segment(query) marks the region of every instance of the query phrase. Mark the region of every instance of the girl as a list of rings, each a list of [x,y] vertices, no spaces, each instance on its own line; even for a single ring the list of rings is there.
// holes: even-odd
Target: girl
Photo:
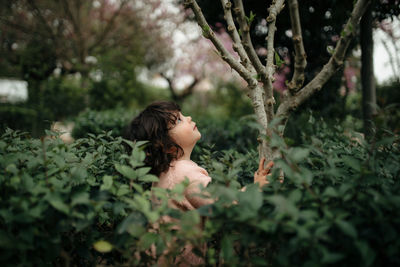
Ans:
[[[204,205],[210,204],[215,200],[208,198],[199,197],[201,185],[205,187],[210,183],[211,179],[206,170],[200,167],[190,159],[192,151],[196,143],[201,137],[201,135],[195,123],[190,116],[183,115],[179,106],[172,102],[161,101],[153,103],[146,108],[136,117],[132,121],[128,129],[128,139],[134,141],[145,140],[149,142],[145,149],[146,155],[145,164],[151,167],[151,173],[159,177],[158,183],[153,185],[159,187],[167,189],[172,189],[176,185],[184,181],[186,177],[189,179],[189,184],[184,193],[183,201],[169,200],[169,206],[184,211],[196,209]],[[254,175],[254,183],[259,183],[260,187],[268,183],[267,177],[274,162],[270,162],[264,167],[265,159],[261,159],[259,163],[259,167],[257,171]],[[187,255],[182,256],[193,265],[196,262],[201,263],[189,249],[185,248]]]

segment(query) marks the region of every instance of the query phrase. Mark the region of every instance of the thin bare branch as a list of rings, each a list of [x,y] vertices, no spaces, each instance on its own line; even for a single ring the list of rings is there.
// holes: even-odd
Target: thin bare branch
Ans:
[[[37,6],[34,0],[30,0],[28,1],[27,1],[30,6],[33,10],[33,12],[38,18],[42,25],[43,25],[50,35],[51,39],[52,38],[55,42],[56,40],[53,30],[49,25],[43,15],[41,11]]]
[[[189,7],[193,10],[196,19],[203,32],[203,35],[210,40],[214,45],[220,54],[223,60],[227,62],[231,67],[237,71],[240,75],[248,84],[249,89],[252,89],[256,87],[258,83],[256,79],[252,77],[252,73],[248,70],[231,55],[223,45],[221,41],[217,38],[215,34],[207,22],[200,8],[195,0],[186,0],[185,5]]]
[[[307,64],[306,57],[305,49],[304,49],[302,33],[299,13],[298,4],[298,0],[289,0],[289,7],[291,23],[293,38],[292,37],[295,52],[295,56],[294,73],[292,79],[288,85],[289,92],[293,94],[295,92],[301,88],[304,82],[305,77],[304,72]]]
[[[277,111],[277,117],[282,118],[284,123],[286,122],[291,110],[294,110],[317,91],[321,89],[322,87],[338,68],[342,66],[346,51],[352,38],[356,35],[356,27],[359,27],[360,20],[371,0],[358,0],[353,9],[351,16],[344,27],[340,39],[336,45],[335,50],[328,62],[316,76],[313,80],[309,82],[306,86],[294,95],[288,97],[285,101],[281,103]]]
[[[274,80],[273,76],[275,72],[274,57],[275,50],[274,49],[274,40],[276,29],[276,17],[284,7],[284,0],[275,0],[271,5],[269,9],[269,14],[267,18],[267,22],[269,23],[268,28],[268,34],[266,38],[267,44],[267,55],[266,70],[267,78],[264,84],[265,99],[265,103],[264,103],[267,116],[269,123],[274,117],[274,108],[275,100],[273,96],[273,88],[272,84]]]
[[[234,43],[233,44],[233,49],[239,54],[241,61],[245,68],[253,72],[254,67],[250,64],[250,60],[247,55],[245,50],[244,50],[240,36],[233,19],[231,10],[232,8],[232,3],[228,0],[221,0],[221,3],[223,7],[224,12],[224,16],[228,26],[227,27],[228,32],[230,35]]]
[[[115,11],[111,18],[109,20],[106,26],[103,31],[96,40],[88,49],[88,54],[90,54],[92,50],[102,44],[102,43],[106,38],[108,34],[114,26],[116,18],[119,16],[123,8],[128,2],[128,0],[123,0],[120,5],[117,11]]]
[[[263,83],[266,79],[266,77],[265,68],[258,57],[252,43],[250,35],[250,27],[249,23],[246,18],[242,0],[234,0],[235,8],[234,10],[237,17],[240,28],[242,35],[242,43],[245,50],[251,62],[255,68],[258,74],[263,81]]]
[[[76,20],[75,16],[72,13],[69,4],[70,3],[66,0],[61,0],[61,2],[63,6],[67,16],[72,24],[74,30],[80,41],[81,37],[81,34],[79,24]],[[77,44],[77,42],[72,42],[73,47],[76,53],[76,55],[79,55],[80,53],[80,49]],[[79,42],[78,42],[79,44],[81,43]]]

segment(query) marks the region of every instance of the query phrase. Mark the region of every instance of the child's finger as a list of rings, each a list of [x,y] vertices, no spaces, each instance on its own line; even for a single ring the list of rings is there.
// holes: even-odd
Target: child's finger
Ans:
[[[264,164],[266,159],[264,158],[266,157],[262,157],[260,160],[259,164],[258,171],[262,171],[264,168]]]
[[[274,166],[274,162],[272,161],[271,161],[267,163],[265,170],[267,170],[269,172],[272,167]]]

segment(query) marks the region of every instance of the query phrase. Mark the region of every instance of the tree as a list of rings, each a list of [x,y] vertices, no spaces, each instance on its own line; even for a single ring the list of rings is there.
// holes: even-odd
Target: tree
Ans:
[[[364,126],[364,133],[367,138],[372,138],[374,130],[373,121],[373,116],[376,115],[376,90],[374,73],[373,62],[373,25],[372,8],[373,7],[369,6],[363,16],[361,20],[360,33],[360,42],[362,54],[361,57],[361,71],[362,97],[363,122]]]
[[[169,52],[166,48],[157,18],[145,18],[160,6],[160,0],[150,0],[144,6],[141,1],[119,0],[115,1],[103,0],[75,1],[59,0],[55,1],[43,0],[22,0],[12,1],[8,0],[2,3],[2,12],[0,18],[0,30],[4,36],[2,41],[6,48],[2,51],[2,55],[6,57],[8,52],[15,55],[17,51],[22,50],[34,40],[46,45],[46,50],[51,50],[55,57],[55,62],[63,73],[74,73],[78,72],[83,76],[87,76],[93,66],[93,59],[117,50],[123,51],[119,54],[136,54],[135,64],[145,63],[153,65],[163,61],[167,57]],[[40,43],[35,43],[36,47]]]
[[[266,20],[268,24],[268,34],[266,40],[267,48],[266,64],[261,62],[252,43],[250,35],[250,28],[255,16],[252,12],[246,16],[242,1],[234,0],[234,7],[230,0],[221,0],[228,32],[229,32],[233,41],[233,48],[240,55],[240,60],[236,60],[224,47],[207,22],[199,6],[195,0],[185,0],[185,5],[191,8],[199,25],[203,31],[203,35],[212,41],[223,60],[227,62],[247,83],[247,93],[251,100],[258,122],[261,126],[259,142],[259,155],[270,159],[274,158],[274,154],[265,137],[272,136],[274,130],[277,134],[282,135],[289,116],[314,93],[320,90],[327,81],[343,64],[344,57],[351,40],[356,34],[356,28],[370,1],[366,0],[359,0],[355,3],[350,17],[344,27],[329,60],[315,76],[311,81],[304,85],[305,78],[304,71],[307,64],[299,13],[299,6],[297,0],[288,1],[291,23],[292,37],[295,54],[294,72],[290,82],[288,91],[277,108],[275,109],[276,102],[273,96],[273,83],[276,65],[281,61],[274,48],[274,41],[276,29],[276,22],[279,14],[284,7],[284,0],[274,0],[269,8],[269,14]],[[274,119],[279,121],[273,131],[269,126]],[[237,19],[235,24],[234,17]]]
[[[171,52],[166,42],[167,38],[163,35],[159,15],[153,14],[160,6],[161,0],[93,0],[83,1],[51,0],[7,0],[0,3],[0,76],[13,77],[28,81],[28,102],[24,105],[38,114],[31,128],[34,135],[41,135],[49,122],[62,119],[68,116],[76,114],[77,110],[71,115],[68,110],[50,100],[58,96],[63,83],[74,79],[75,94],[79,94],[80,102],[84,102],[84,106],[99,106],[103,108],[120,104],[127,105],[145,94],[144,87],[136,79],[138,67],[151,67],[165,61]],[[108,100],[107,105],[97,105],[102,100]],[[64,94],[72,94],[71,90],[63,90]],[[58,79],[65,82],[53,83],[53,79]],[[54,117],[62,113],[64,117]]]

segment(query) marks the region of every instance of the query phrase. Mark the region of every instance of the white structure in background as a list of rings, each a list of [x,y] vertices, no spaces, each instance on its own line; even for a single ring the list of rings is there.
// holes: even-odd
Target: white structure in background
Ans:
[[[26,81],[9,79],[0,79],[0,102],[3,103],[12,103],[23,102],[27,100],[28,98],[28,84]]]
[[[379,28],[375,30],[373,35],[374,39],[374,70],[377,81],[380,84],[391,79],[395,77],[400,78],[400,57],[399,53],[400,49],[400,18],[394,17],[392,24],[393,35],[397,38],[392,40],[391,40],[385,32]]]

